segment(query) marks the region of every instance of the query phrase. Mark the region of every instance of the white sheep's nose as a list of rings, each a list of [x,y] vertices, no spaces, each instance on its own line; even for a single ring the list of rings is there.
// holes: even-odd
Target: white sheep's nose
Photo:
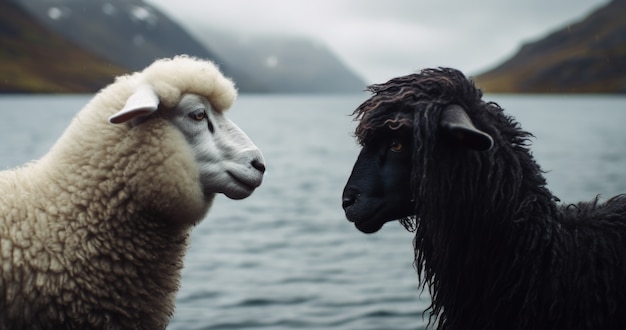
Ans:
[[[252,167],[254,168],[263,174],[264,172],[265,174],[266,167],[264,162],[263,159],[255,158],[251,163]]]
[[[258,187],[262,182],[264,175],[266,171],[266,166],[264,158],[262,154],[258,148],[254,148],[240,153],[238,157],[239,161],[239,164],[241,164],[240,171],[250,178],[249,184],[254,187]]]

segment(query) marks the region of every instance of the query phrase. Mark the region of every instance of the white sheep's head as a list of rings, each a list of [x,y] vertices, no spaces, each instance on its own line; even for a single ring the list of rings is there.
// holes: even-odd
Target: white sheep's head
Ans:
[[[167,111],[159,111],[159,98],[155,91],[148,85],[142,85],[128,100],[124,108],[109,118],[110,123],[117,124],[129,122],[133,125],[138,125],[152,116],[158,116],[165,119],[180,131],[190,146],[199,169],[200,179],[205,194],[222,193],[232,199],[242,199],[248,197],[261,184],[265,168],[264,160],[260,151],[242,130],[226,117],[222,111],[215,110],[207,98],[194,94],[184,94],[179,102],[174,108]]]

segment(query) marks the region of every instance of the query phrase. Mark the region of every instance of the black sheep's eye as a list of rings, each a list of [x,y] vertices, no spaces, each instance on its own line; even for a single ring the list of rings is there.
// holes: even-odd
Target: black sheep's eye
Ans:
[[[404,144],[401,142],[397,140],[393,140],[390,145],[390,150],[394,152],[400,152],[404,150]]]
[[[203,110],[198,110],[189,114],[189,117],[194,120],[197,121],[202,121],[206,119],[207,119],[207,115],[205,111]]]

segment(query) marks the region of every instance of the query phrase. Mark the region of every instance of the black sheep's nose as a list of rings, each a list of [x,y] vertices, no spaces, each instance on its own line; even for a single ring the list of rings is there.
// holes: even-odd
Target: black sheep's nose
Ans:
[[[344,193],[342,199],[342,206],[344,210],[349,207],[355,203],[358,195],[356,193],[347,191],[347,192]]]

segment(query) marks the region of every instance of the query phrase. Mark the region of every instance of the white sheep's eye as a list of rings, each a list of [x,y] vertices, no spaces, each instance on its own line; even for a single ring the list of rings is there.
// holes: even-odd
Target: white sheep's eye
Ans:
[[[198,110],[189,114],[189,117],[194,120],[197,121],[202,121],[206,119],[207,119],[207,115],[205,111],[203,110]]]
[[[399,152],[403,151],[404,147],[404,145],[402,142],[395,140],[393,140],[390,145],[390,150],[394,152]]]

